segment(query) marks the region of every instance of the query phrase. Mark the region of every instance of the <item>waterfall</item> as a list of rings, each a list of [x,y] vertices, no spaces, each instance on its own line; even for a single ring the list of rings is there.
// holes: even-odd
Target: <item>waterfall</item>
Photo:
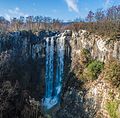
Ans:
[[[57,95],[60,93],[61,89],[61,84],[63,75],[64,63],[64,38],[62,37],[58,39],[57,40],[57,45],[58,43],[57,48],[57,63],[56,76],[56,80],[55,85],[56,83],[55,88],[56,86],[55,90],[56,88],[55,93]]]
[[[53,79],[53,62],[54,56],[53,58],[54,52],[54,43],[53,38],[51,38],[50,45],[49,47],[49,38],[47,38],[46,41],[46,76],[45,74],[46,79],[45,77],[46,83],[45,81],[46,85],[46,94],[45,92],[46,96],[45,94],[46,98],[48,98],[52,96],[53,86],[52,87]]]
[[[61,89],[62,87],[62,82],[64,66],[64,37],[59,37],[61,38],[54,39],[54,37],[50,37],[52,38],[46,38],[46,65],[45,84],[46,88],[45,95],[43,101],[43,105],[48,109],[52,108],[52,107],[58,103],[59,103]],[[53,67],[55,67],[54,62],[56,59],[56,68]],[[56,51],[54,51],[55,49],[54,42],[57,42],[55,43],[56,47]],[[56,57],[54,57],[54,53],[56,53]],[[54,78],[55,76],[55,80]]]

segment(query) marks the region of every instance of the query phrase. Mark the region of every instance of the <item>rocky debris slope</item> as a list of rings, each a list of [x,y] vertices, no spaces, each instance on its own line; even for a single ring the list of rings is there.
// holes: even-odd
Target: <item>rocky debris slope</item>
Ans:
[[[114,109],[111,111],[109,111],[113,114],[112,115],[112,116],[116,116],[115,118],[119,118],[118,116],[120,116],[120,92],[116,88],[112,87],[110,83],[109,83],[103,79],[102,80],[102,76],[99,76],[99,77],[96,81],[89,83],[84,84],[84,85],[78,80],[73,79],[71,75],[71,79],[69,78],[70,81],[68,82],[69,84],[66,91],[62,97],[62,99],[61,108],[57,111],[56,116],[56,118],[112,118],[109,113],[107,107],[108,109],[107,104],[112,103],[113,106],[110,106]],[[117,109],[116,106],[113,105],[117,105],[117,104],[119,105]],[[72,82],[73,80],[72,84],[71,85],[71,80]],[[113,115],[114,114],[117,114],[117,116],[116,115]],[[115,112],[113,111],[115,110]]]
[[[107,118],[111,118],[110,114],[108,112],[107,106],[108,102],[113,101],[119,101],[120,104],[120,95],[119,90],[118,90],[115,88],[111,86],[111,84],[103,79],[101,78],[103,77],[99,76],[98,80],[95,81],[91,83],[87,83],[85,86],[86,92],[84,98],[84,104],[85,112],[88,114],[89,118],[104,118],[102,117]],[[120,113],[120,111],[117,111],[118,110],[120,109],[118,106],[118,109],[116,109],[116,112]],[[120,115],[119,113],[118,117]],[[115,111],[110,111],[113,112]],[[117,118],[117,116],[115,117]]]

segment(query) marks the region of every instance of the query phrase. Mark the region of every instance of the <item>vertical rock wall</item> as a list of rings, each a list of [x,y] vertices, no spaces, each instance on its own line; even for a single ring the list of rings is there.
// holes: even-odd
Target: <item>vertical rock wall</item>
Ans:
[[[72,38],[71,43],[73,58],[74,60],[74,54],[78,53],[78,57],[79,55],[79,51],[83,49],[84,48],[89,50],[91,54],[91,56],[95,59],[97,59],[104,62],[110,59],[111,58],[115,58],[119,60],[120,60],[120,39],[117,39],[113,40],[109,38],[103,38],[99,36],[92,34],[84,30],[80,30],[78,33],[74,32],[72,34]]]

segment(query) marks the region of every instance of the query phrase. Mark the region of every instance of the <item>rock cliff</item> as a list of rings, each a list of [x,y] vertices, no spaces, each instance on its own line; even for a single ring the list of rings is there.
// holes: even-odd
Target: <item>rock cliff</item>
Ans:
[[[73,53],[72,51],[73,56],[79,54],[80,50],[82,50],[84,48],[89,50],[91,54],[91,56],[95,59],[97,59],[101,61],[108,61],[111,57],[112,59],[112,57],[117,59],[120,60],[120,39],[112,39],[98,36],[84,30],[80,30],[78,33],[74,32],[73,31],[72,36],[71,45],[72,49]]]
[[[56,95],[55,98],[59,99],[55,104],[56,106],[51,111],[50,115],[54,118],[110,118],[114,114],[110,114],[107,106],[111,107],[111,103],[116,110],[115,115],[117,112],[116,118],[119,118],[120,106],[120,94],[119,89],[112,86],[111,83],[104,79],[104,74],[100,71],[99,75],[97,72],[97,78],[93,81],[84,81],[82,76],[86,68],[92,60],[97,60],[106,64],[109,60],[114,59],[120,61],[120,38],[112,39],[98,36],[84,30],[77,32],[67,30],[63,32],[42,31],[35,33],[25,31],[17,32],[12,32],[5,34],[1,34],[0,37],[0,86],[0,103],[3,105],[0,108],[2,115],[6,118],[10,118],[4,115],[11,113],[6,111],[11,107],[10,105],[12,104],[12,108],[17,110],[17,114],[12,110],[8,110],[13,112],[13,113],[16,118],[19,114],[25,117],[32,117],[32,118],[40,116],[43,117],[41,114],[41,110],[37,108],[42,106],[43,97],[46,95],[51,97],[49,101],[46,97],[46,102],[51,102],[50,106],[54,100],[54,95]],[[16,88],[16,80],[20,85],[19,92]],[[23,93],[27,91],[29,97],[25,98]],[[16,105],[20,105],[20,109],[17,109]],[[22,104],[16,104],[20,100]],[[35,112],[30,113],[30,110],[32,110]],[[36,99],[40,101],[39,105]],[[30,96],[34,97],[36,100],[33,99]],[[4,103],[8,105],[6,108]],[[47,73],[45,72],[48,67]],[[14,101],[8,101],[12,99]],[[36,116],[36,110],[38,114]],[[35,109],[33,108],[35,105]],[[84,56],[83,51],[85,54]]]
[[[66,85],[65,83],[65,88],[63,87],[64,91],[62,97],[63,102],[62,103],[60,110],[57,111],[57,117],[62,118],[60,117],[77,118],[103,118],[101,117],[108,118],[119,118],[120,100],[120,94],[119,89],[117,89],[111,85],[108,81],[104,80],[103,73],[102,73],[98,76],[97,80],[85,82],[84,85],[80,75],[81,73],[81,68],[84,68],[84,65],[82,67],[81,62],[81,58],[82,60],[82,64],[84,64],[88,61],[89,57],[93,60],[98,60],[104,63],[105,63],[114,58],[115,59],[120,60],[120,39],[112,39],[98,36],[84,30],[80,30],[79,32],[73,32],[72,31],[70,40],[69,40],[71,48],[71,60],[72,60],[71,64],[71,68],[70,73],[72,73],[68,75]],[[115,107],[115,103],[117,105],[115,113],[111,114],[109,113],[108,106],[107,106],[109,103],[114,105],[111,107]],[[84,58],[82,54],[81,54],[83,49],[88,50],[90,54],[88,55],[88,59]],[[113,114],[117,114],[118,115],[113,115]],[[113,111],[110,112],[114,112],[114,109]]]

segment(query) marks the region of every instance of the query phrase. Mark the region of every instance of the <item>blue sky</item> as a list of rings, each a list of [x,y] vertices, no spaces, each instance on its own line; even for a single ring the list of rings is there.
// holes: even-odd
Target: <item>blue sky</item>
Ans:
[[[80,17],[84,18],[90,9],[91,10],[95,11],[98,8],[102,8],[106,9],[108,7],[112,5],[116,5],[120,4],[120,0],[0,0],[0,16],[4,16],[6,19],[10,19],[10,17],[17,17],[21,16],[36,15],[49,16],[53,18],[57,18],[65,20],[72,20],[76,18],[76,17]]]

